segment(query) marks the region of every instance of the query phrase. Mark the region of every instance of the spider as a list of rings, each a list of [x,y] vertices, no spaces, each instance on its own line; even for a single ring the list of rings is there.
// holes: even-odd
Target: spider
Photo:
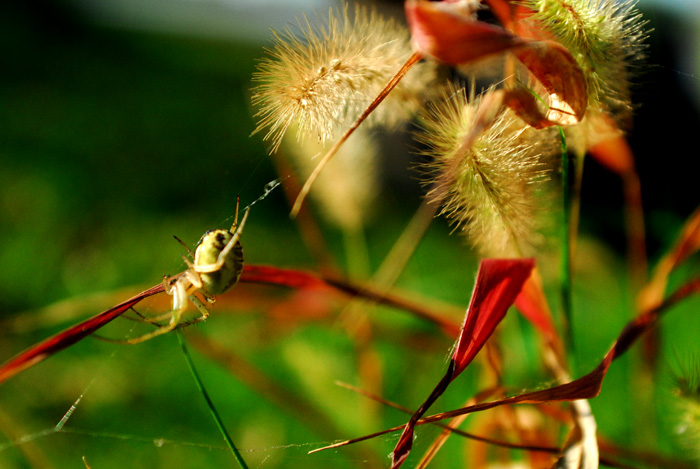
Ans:
[[[237,202],[236,217],[230,230],[222,229],[210,230],[204,234],[196,245],[194,253],[178,237],[174,238],[184,246],[190,256],[182,256],[189,269],[175,277],[164,276],[163,283],[165,292],[173,297],[172,308],[169,312],[156,317],[146,319],[147,322],[156,324],[169,318],[169,322],[150,333],[126,340],[127,344],[138,344],[181,327],[206,320],[210,314],[204,302],[194,294],[198,291],[209,303],[213,303],[215,296],[225,293],[238,283],[243,269],[244,258],[242,246],[239,239],[249,214],[249,206],[238,225],[238,204]],[[188,305],[188,300],[200,311],[200,317],[181,323],[181,318]]]

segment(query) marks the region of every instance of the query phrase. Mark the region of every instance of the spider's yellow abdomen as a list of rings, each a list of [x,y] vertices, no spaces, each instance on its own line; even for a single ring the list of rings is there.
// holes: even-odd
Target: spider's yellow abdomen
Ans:
[[[243,268],[244,259],[243,254],[243,250],[240,242],[236,240],[235,245],[225,258],[222,267],[216,271],[208,273],[204,272],[199,273],[205,291],[213,296],[225,293],[239,281]],[[209,231],[203,235],[196,247],[195,251],[194,266],[200,266],[216,264],[221,252],[232,238],[233,234],[228,230],[220,229]]]

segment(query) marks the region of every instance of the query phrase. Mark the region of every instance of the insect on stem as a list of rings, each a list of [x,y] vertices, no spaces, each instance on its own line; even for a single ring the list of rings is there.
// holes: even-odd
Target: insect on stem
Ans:
[[[298,214],[302,205],[312,186],[322,170],[339,149],[352,134],[367,118],[398,84],[405,75],[422,57],[421,53],[415,52],[409,58],[406,62],[392,78],[374,100],[349,128],[345,133],[328,151],[320,161],[304,184],[295,201],[291,211],[290,216],[294,219]]]

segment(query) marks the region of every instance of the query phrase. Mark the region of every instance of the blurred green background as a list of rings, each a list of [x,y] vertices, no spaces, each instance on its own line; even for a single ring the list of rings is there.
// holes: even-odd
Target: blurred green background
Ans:
[[[150,286],[184,268],[176,235],[192,246],[205,230],[231,225],[238,194],[245,206],[261,196],[265,184],[278,177],[259,135],[249,137],[255,126],[249,101],[252,72],[268,41],[267,26],[281,27],[304,9],[325,12],[328,4],[314,2],[265,8],[253,3],[182,2],[70,2],[43,0],[2,4],[0,12],[0,358],[4,360],[41,339],[129,297],[121,288]],[[92,340],[86,340],[0,386],[0,467],[83,467],[82,456],[93,467],[220,467],[234,464],[190,377],[173,334],[134,347]],[[395,411],[379,411],[360,397],[333,385],[336,379],[358,384],[358,336],[335,315],[314,320],[266,317],[266,308],[285,292],[241,286],[240,301],[256,301],[227,314],[214,308],[210,320],[190,331],[203,377],[232,434],[253,467],[374,467],[385,460],[395,441],[390,437],[336,453],[305,456],[317,443],[352,437],[401,423],[406,417]],[[642,180],[652,262],[664,252],[698,202],[696,175],[690,166],[697,153],[694,139],[699,129],[698,33],[700,18],[642,5],[652,25],[649,66],[640,73],[639,108],[631,136]],[[625,282],[621,190],[617,178],[591,162],[584,177],[581,252],[575,299],[579,374],[592,369],[633,312],[634,304]],[[698,300],[690,300],[671,313],[662,325],[663,350],[653,382],[641,382],[639,353],[616,363],[593,406],[603,435],[622,445],[681,455],[671,403],[672,368],[697,366]],[[429,324],[382,307],[371,316],[373,353],[383,369],[382,395],[409,407],[418,405],[439,378],[451,343]],[[399,281],[402,289],[466,307],[477,261],[463,241],[439,218]],[[248,263],[317,269],[292,220],[281,188],[254,206],[243,239]],[[380,198],[367,234],[370,264],[376,269],[420,202],[420,186],[404,160],[381,168]],[[502,329],[513,390],[540,386],[548,379],[538,364],[534,332],[515,314]],[[459,407],[477,387],[476,372],[469,372],[441,400],[436,411]],[[456,467],[465,458],[460,441],[450,441],[434,467]],[[216,341],[241,360],[235,372],[227,372],[224,360],[211,357],[216,348],[195,335]],[[322,225],[333,254],[344,259],[341,233]],[[285,406],[251,384],[268,380],[290,401]],[[72,404],[85,395],[62,432],[51,431]],[[673,278],[674,286],[700,271],[696,260]],[[654,408],[634,409],[640,393],[648,391]],[[110,336],[117,337],[132,324],[119,319]],[[71,301],[65,310],[38,310],[63,300]],[[557,305],[556,285],[549,286],[553,307]],[[425,443],[437,430],[423,430]],[[400,12],[401,1],[388,6]]]

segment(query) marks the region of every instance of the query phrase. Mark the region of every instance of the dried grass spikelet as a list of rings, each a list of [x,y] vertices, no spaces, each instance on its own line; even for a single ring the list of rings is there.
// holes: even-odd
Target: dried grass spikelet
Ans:
[[[426,167],[432,180],[439,181],[450,168],[458,168],[451,173],[448,185],[437,185],[427,196],[442,204],[441,213],[468,235],[473,244],[486,256],[520,256],[538,240],[538,190],[548,178],[548,169],[544,160],[556,152],[557,144],[556,134],[550,130],[535,130],[522,121],[509,108],[499,113],[490,127],[482,133],[466,151],[459,148],[475,123],[475,118],[486,93],[475,98],[473,89],[468,93],[451,85],[446,89],[443,100],[431,104],[421,118],[422,131],[416,138],[427,148],[422,152],[433,160]]]
[[[609,112],[621,123],[626,122],[631,115],[632,108],[630,98],[630,76],[639,65],[646,49],[644,42],[647,35],[644,29],[646,23],[635,8],[636,0],[531,0],[531,5],[537,12],[532,18],[544,25],[575,57],[585,74],[589,92],[589,108],[597,108]]]
[[[371,135],[363,128],[359,128],[328,164],[317,180],[310,195],[316,202],[322,216],[331,223],[346,232],[357,232],[365,226],[376,195],[378,184],[376,167],[377,147]],[[308,140],[298,143],[288,137],[283,140],[283,147],[288,155],[294,160],[302,176],[307,177],[318,162],[309,156],[324,154],[328,146],[319,142]]]
[[[283,136],[293,122],[297,124],[297,138],[301,140],[310,135],[323,143],[334,138],[337,129],[347,127],[372,101],[412,53],[408,29],[392,19],[384,19],[376,11],[357,5],[350,12],[347,4],[341,13],[331,10],[326,27],[317,27],[304,18],[296,29],[288,28],[279,33],[274,32],[275,44],[258,66],[253,79],[259,83],[253,90],[252,102],[258,109],[256,116],[260,122],[255,132],[268,129],[264,139],[272,141],[271,153],[277,149]],[[368,124],[393,125],[408,118],[421,104],[420,95],[433,76],[432,64],[416,64],[369,119]]]

